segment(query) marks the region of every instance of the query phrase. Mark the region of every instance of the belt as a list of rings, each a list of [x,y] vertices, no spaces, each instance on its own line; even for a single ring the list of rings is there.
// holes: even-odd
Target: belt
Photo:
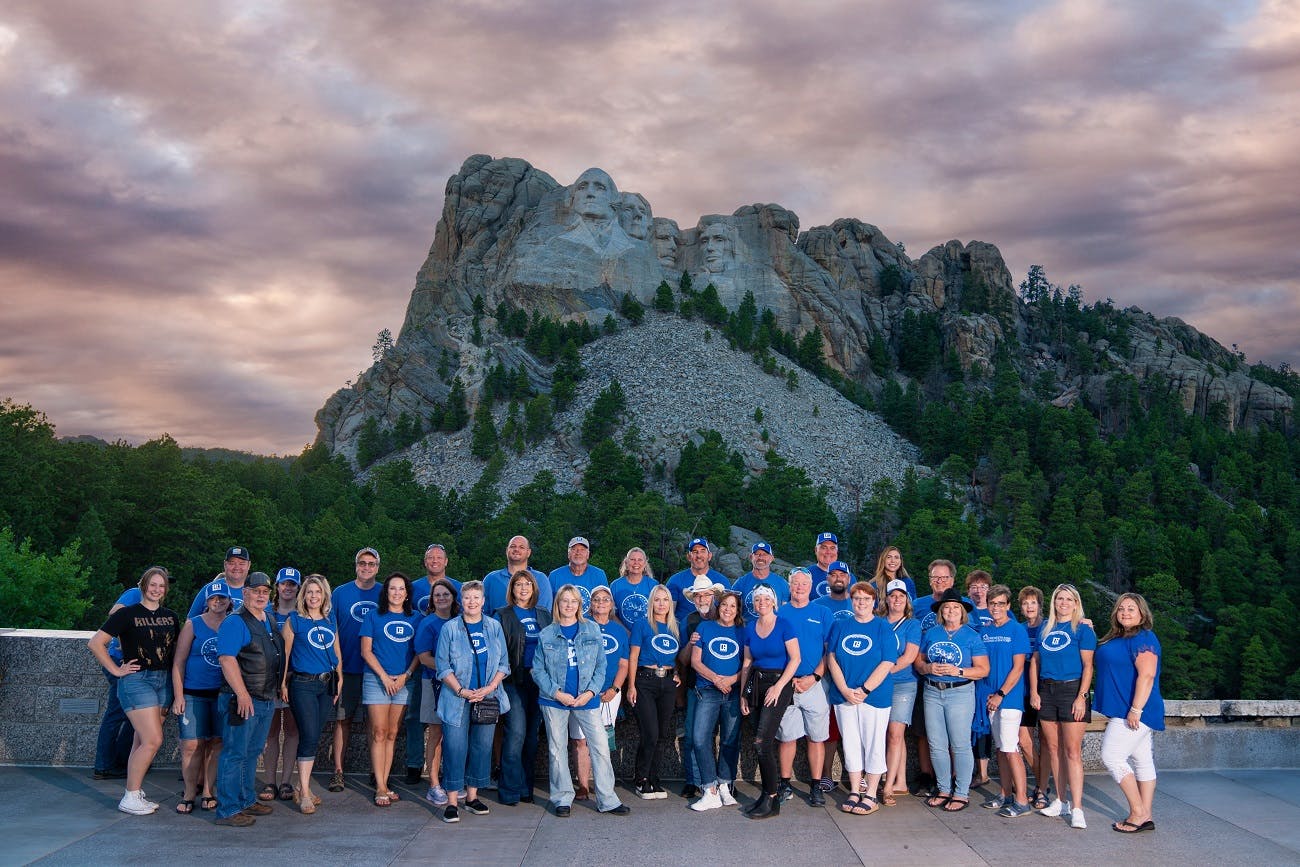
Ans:
[[[1060,680],[1045,678],[1040,678],[1040,683],[1047,684],[1060,684],[1079,683],[1082,678],[1076,678],[1065,680]]]
[[[941,691],[953,688],[960,687],[973,683],[970,679],[953,682],[947,682],[937,681],[927,678],[927,683],[931,686]]]
[[[310,681],[327,681],[333,672],[327,672],[319,674],[310,674],[298,672],[292,672],[292,677],[297,680]]]
[[[644,674],[659,678],[663,678],[670,677],[674,670],[672,666],[638,666],[638,674]]]
[[[755,671],[755,677],[762,679],[779,679],[784,672],[784,669],[766,668],[757,668]]]

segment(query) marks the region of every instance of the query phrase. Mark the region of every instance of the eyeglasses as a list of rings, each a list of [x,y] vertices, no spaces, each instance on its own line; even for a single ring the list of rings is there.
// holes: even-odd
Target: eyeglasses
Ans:
[[[990,601],[988,604],[989,608],[997,607],[1002,608],[1006,608],[1010,607],[1010,603],[1007,601]]]
[[[377,568],[379,564],[374,561],[357,561],[356,564],[358,567],[367,568]]]

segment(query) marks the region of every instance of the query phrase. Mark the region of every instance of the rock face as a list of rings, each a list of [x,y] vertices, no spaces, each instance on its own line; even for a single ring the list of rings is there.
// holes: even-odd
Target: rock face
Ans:
[[[877,227],[853,218],[800,231],[798,215],[776,204],[748,204],[727,215],[702,215],[689,227],[653,213],[651,202],[641,194],[621,190],[604,170],[590,168],[566,186],[522,160],[475,155],[448,181],[433,244],[418,276],[396,346],[354,384],[333,394],[316,416],[320,439],[333,452],[353,457],[362,423],[372,416],[391,427],[404,412],[422,420],[435,402],[445,401],[454,375],[461,379],[473,403],[484,374],[493,362],[524,368],[538,387],[549,385],[549,369],[518,345],[486,330],[477,345],[471,339],[476,296],[489,314],[501,301],[525,311],[601,324],[627,293],[648,306],[661,280],[674,285],[687,273],[698,290],[712,283],[724,305],[735,310],[747,291],[796,337],[820,331],[827,365],[875,393],[891,373],[873,368],[868,349],[883,340],[892,361],[898,357],[900,330],[908,312],[930,314],[938,323],[943,347],[964,369],[989,368],[1001,346],[1013,347],[1013,360],[1026,380],[1056,372],[1057,395],[1099,404],[1113,375],[1127,374],[1177,390],[1189,412],[1206,412],[1218,402],[1227,406],[1232,424],[1292,424],[1291,397],[1241,372],[1226,349],[1177,320],[1157,320],[1139,311],[1124,311],[1130,333],[1129,350],[1122,355],[1094,342],[1089,351],[1109,359],[1102,373],[1072,376],[1060,341],[1029,349],[1039,338],[999,250],[990,243],[949,241],[912,260]]]

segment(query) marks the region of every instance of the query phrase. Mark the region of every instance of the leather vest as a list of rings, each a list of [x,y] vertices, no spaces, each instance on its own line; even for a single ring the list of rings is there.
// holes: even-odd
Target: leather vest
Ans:
[[[285,661],[283,638],[280,632],[274,629],[268,632],[265,621],[258,620],[246,608],[240,610],[235,616],[243,618],[251,636],[250,642],[240,649],[237,659],[246,689],[255,700],[272,700],[277,698],[284,671]],[[274,626],[274,618],[267,612],[267,617]]]

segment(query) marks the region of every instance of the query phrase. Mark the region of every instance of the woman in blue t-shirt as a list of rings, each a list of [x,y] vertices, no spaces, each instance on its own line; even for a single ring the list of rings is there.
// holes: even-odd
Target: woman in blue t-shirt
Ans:
[[[701,798],[691,805],[692,810],[700,812],[721,807],[728,801],[735,803],[731,795],[739,753],[740,711],[738,686],[744,643],[741,595],[726,591],[718,602],[716,619],[701,620],[692,639],[691,665],[696,675],[695,689],[696,701],[692,742],[695,752],[696,766],[704,783]],[[716,760],[713,747],[715,729],[720,728]]]
[[[955,813],[969,805],[969,790],[974,764],[971,740],[972,724],[975,708],[975,680],[987,676],[989,669],[987,652],[978,633],[967,624],[971,603],[951,586],[930,606],[938,621],[924,635],[914,668],[925,680],[923,705],[930,757],[937,780],[937,792],[925,801],[928,806]]]
[[[332,608],[331,590],[327,579],[318,573],[306,576],[298,594],[294,612],[288,615],[282,630],[288,662],[281,696],[286,696],[299,727],[300,736],[296,752],[298,781],[293,795],[303,814],[313,814],[321,799],[310,790],[311,776],[320,740],[326,721],[331,720],[342,689],[342,670],[338,639],[338,628]]]
[[[441,783],[441,769],[443,730],[438,713],[438,706],[441,683],[437,678],[436,648],[442,628],[461,613],[457,598],[457,589],[447,577],[436,579],[430,586],[428,613],[421,622],[415,637],[415,650],[422,667],[422,675],[420,679],[421,699],[418,721],[425,726],[424,763],[430,783],[425,798],[437,807],[444,807],[449,803],[447,794]]]
[[[675,663],[680,644],[679,630],[671,594],[666,586],[657,584],[649,592],[647,616],[635,623],[630,640],[629,667],[636,675],[627,690],[627,699],[637,717],[640,733],[635,763],[635,792],[641,799],[666,799],[667,793],[661,786],[658,774],[664,750],[673,732],[671,721],[675,703],[676,689],[680,682]]]
[[[922,631],[919,621],[913,616],[912,599],[903,581],[893,580],[887,586],[885,615],[894,633],[898,656],[892,668],[891,681],[893,689],[887,734],[886,757],[887,772],[881,799],[885,806],[897,805],[896,795],[908,795],[906,775],[907,765],[905,734],[912,721],[918,688],[917,679],[913,664],[919,652]]]
[[[535,766],[542,718],[538,698],[538,688],[531,675],[539,634],[551,621],[550,613],[538,607],[539,594],[536,579],[528,569],[520,569],[511,576],[506,595],[506,604],[495,612],[505,638],[511,672],[504,685],[511,709],[505,720],[505,729],[502,745],[500,782],[498,796],[502,805],[513,806],[520,802],[533,803],[533,770]]]
[[[408,576],[395,572],[386,578],[381,589],[378,608],[368,614],[360,632],[360,652],[367,669],[363,678],[363,702],[367,706],[371,760],[376,782],[375,806],[386,807],[399,798],[388,786],[396,736],[404,718],[409,695],[411,677],[418,666],[414,651],[414,638],[421,616],[413,610],[412,586]]]
[[[1047,795],[1049,771],[1043,750],[1036,750],[1034,732],[1038,727],[1038,711],[1029,703],[1027,694],[1020,726],[1019,743],[1027,769],[1034,773],[1034,787],[1031,797],[1031,806],[1038,810],[1049,805]],[[1027,684],[1033,654],[1037,649],[1038,643],[1045,621],[1042,615],[1044,598],[1041,590],[1033,586],[1027,586],[1018,591],[1018,600],[1022,621],[1027,631],[1030,642],[1030,656],[1026,663],[1026,682]]]
[[[1063,798],[1068,784],[1070,798],[1069,819],[1072,828],[1085,829],[1086,822],[1082,806],[1084,774],[1082,758],[1082,743],[1086,726],[1092,717],[1089,699],[1094,654],[1097,644],[1095,632],[1085,619],[1082,601],[1076,588],[1070,584],[1060,584],[1052,594],[1049,618],[1041,633],[1037,649],[1031,656],[1029,681],[1030,704],[1038,710],[1043,749],[1055,782],[1056,798],[1039,813],[1051,817],[1060,817],[1068,811]]]
[[[1112,829],[1123,834],[1154,830],[1153,809],[1156,775],[1152,751],[1152,732],[1164,730],[1164,705],[1160,690],[1161,646],[1153,631],[1153,619],[1145,598],[1135,593],[1125,593],[1118,598],[1112,612],[1110,629],[1098,648],[1095,657],[1097,673],[1096,703],[1098,711],[1110,718],[1102,740],[1102,760],[1128,800],[1129,812],[1124,820],[1113,823]]]
[[[224,682],[219,660],[215,651],[217,630],[231,609],[231,598],[227,583],[219,577],[203,590],[206,597],[202,614],[187,621],[181,629],[177,642],[172,672],[174,698],[171,711],[178,720],[184,793],[176,808],[176,813],[193,813],[200,779],[203,785],[202,810],[215,809],[216,799],[213,795],[217,761],[221,747],[220,720],[217,716],[218,693]]]
[[[776,615],[777,596],[770,587],[760,586],[753,591],[752,602],[758,617],[745,626],[745,648],[740,680],[741,713],[747,716],[754,710],[758,710],[755,738],[761,785],[760,797],[744,812],[752,819],[765,819],[778,815],[780,810],[778,742],[776,736],[780,723],[793,698],[792,681],[801,659],[796,630],[790,622]]]

